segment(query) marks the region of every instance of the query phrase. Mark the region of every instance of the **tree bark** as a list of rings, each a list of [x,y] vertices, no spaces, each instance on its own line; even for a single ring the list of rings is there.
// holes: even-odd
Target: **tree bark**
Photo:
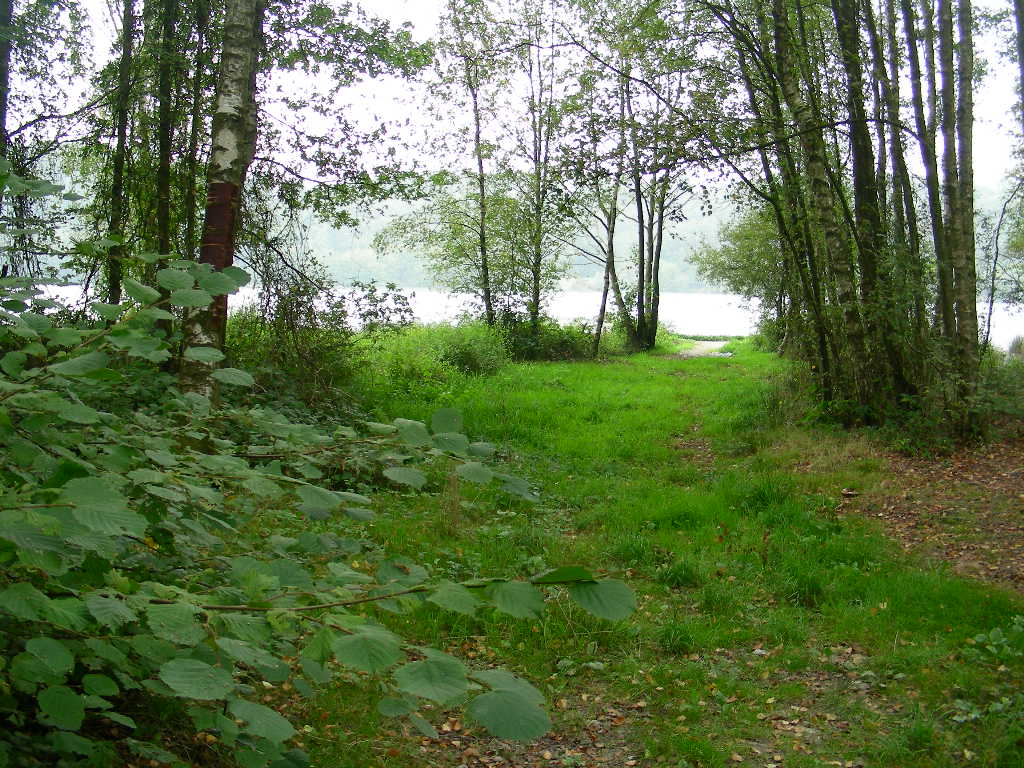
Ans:
[[[850,260],[837,220],[826,166],[827,160],[825,145],[820,124],[801,95],[794,75],[799,69],[793,57],[792,34],[783,0],[772,0],[775,48],[778,61],[777,69],[781,90],[799,131],[805,162],[805,172],[811,192],[810,205],[815,224],[822,234],[845,325],[846,339],[851,359],[847,369],[838,373],[853,383],[851,395],[859,402],[866,402],[871,396],[864,379],[867,354],[859,303]]]
[[[175,34],[177,25],[179,0],[165,0],[161,4],[161,29],[160,54],[158,69],[158,159],[156,179],[157,203],[156,213],[157,225],[157,249],[159,254],[169,254],[171,250],[171,167],[174,123],[173,106],[173,93],[175,62],[179,54],[176,48]]]
[[[207,199],[200,262],[211,265],[216,272],[232,265],[241,192],[255,149],[257,123],[256,82],[259,58],[263,45],[264,0],[229,0],[225,12],[223,47],[218,76],[216,103],[212,123],[211,151],[207,180]],[[210,308],[194,313],[190,318],[185,334],[192,344],[223,349],[227,322],[227,295],[216,296]],[[190,390],[212,393],[211,365],[191,364],[182,368],[183,387]]]
[[[924,89],[926,84],[931,95],[931,75],[926,82],[923,76],[919,54],[918,37],[911,0],[900,0],[907,45],[915,123],[924,169],[936,265],[939,320],[945,337],[952,342],[956,334],[955,314],[953,304],[953,291],[952,274],[949,264],[950,259],[941,198],[937,154],[934,127],[932,98],[929,94],[929,111],[926,115]],[[928,27],[933,26],[929,20]]]
[[[123,276],[122,259],[124,255],[125,222],[127,217],[127,195],[125,189],[125,168],[127,156],[127,137],[132,87],[131,83],[135,32],[134,0],[123,0],[121,40],[121,54],[118,64],[118,82],[115,98],[114,117],[115,145],[112,163],[109,228],[111,239],[116,242],[109,250],[107,258],[107,301],[112,304],[120,303],[122,296],[122,282]]]
[[[479,82],[473,78],[473,74],[469,70],[470,64],[467,59],[466,66],[467,85],[471,95],[474,126],[474,152],[477,164],[478,208],[478,245],[480,260],[480,274],[486,321],[489,326],[495,326],[496,317],[493,305],[488,249],[487,226],[487,195],[482,142],[482,121],[479,103]]]

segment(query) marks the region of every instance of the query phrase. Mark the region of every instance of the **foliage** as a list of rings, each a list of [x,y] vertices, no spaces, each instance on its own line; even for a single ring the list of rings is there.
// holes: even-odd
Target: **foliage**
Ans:
[[[551,318],[542,315],[536,329],[530,324],[528,318],[510,315],[506,315],[500,318],[500,331],[505,344],[512,358],[518,360],[537,360],[550,361],[586,359],[590,357],[594,334],[593,328],[583,322],[563,325]]]
[[[395,218],[374,240],[374,248],[382,253],[404,249],[425,260],[436,282],[453,292],[469,294],[483,307],[485,282],[479,243],[479,232],[475,209],[479,208],[479,196],[466,179],[453,179],[448,175],[441,175],[424,204],[412,213]],[[525,313],[531,298],[531,236],[528,201],[517,187],[516,173],[504,172],[487,176],[485,233],[487,240],[487,283],[495,312],[499,314]],[[567,269],[559,251],[548,248],[543,258],[540,273],[542,293],[546,298],[555,288]]]
[[[412,313],[407,296],[393,284],[380,286],[373,282],[356,282],[347,290],[342,290],[327,280],[304,279],[280,284],[264,284],[261,304],[241,307],[229,317],[226,352],[233,362],[254,372],[262,388],[298,393],[307,403],[337,398],[339,389],[349,384],[360,360],[359,341],[374,345],[411,324]]]
[[[473,670],[452,656],[407,642],[374,620],[377,611],[412,612],[425,601],[460,614],[496,609],[516,617],[541,610],[544,591],[564,584],[582,608],[614,621],[632,611],[632,596],[624,585],[577,567],[547,569],[526,580],[491,579],[447,580],[408,560],[368,552],[358,528],[374,516],[370,487],[430,488],[449,474],[532,502],[537,497],[528,483],[489,464],[495,446],[465,437],[459,413],[441,409],[426,423],[411,420],[316,427],[230,394],[255,383],[243,369],[218,367],[212,374],[232,404],[219,407],[202,395],[156,385],[140,403],[119,402],[117,394],[142,366],[151,378],[170,354],[154,323],[174,317],[164,306],[193,310],[244,284],[249,276],[234,267],[217,274],[195,262],[169,261],[155,275],[170,296],[130,279],[124,285],[131,302],[90,305],[93,319],[72,326],[61,321],[60,305],[23,277],[0,280],[0,339],[6,352],[0,360],[0,635],[6,662],[0,665],[0,714],[8,724],[0,738],[0,765],[22,765],[36,759],[63,765],[115,766],[131,755],[178,766],[192,759],[164,738],[166,717],[184,723],[246,767],[307,765],[305,753],[289,744],[296,728],[256,696],[261,685],[288,682],[307,696],[337,676],[336,666],[381,676],[382,710],[427,729],[417,711],[423,702],[466,701],[468,715],[505,738],[536,738],[550,726],[539,695],[530,684],[501,670]],[[183,357],[215,363],[223,354],[211,347],[189,347]]]

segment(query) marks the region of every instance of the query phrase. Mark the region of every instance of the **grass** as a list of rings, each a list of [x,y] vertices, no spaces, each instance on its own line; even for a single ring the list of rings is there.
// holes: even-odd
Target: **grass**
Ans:
[[[608,701],[643,714],[625,718],[626,740],[641,765],[696,766],[753,765],[805,766],[846,765],[951,768],[955,766],[1024,766],[1020,715],[987,711],[992,703],[1021,689],[1024,673],[1019,657],[978,661],[971,639],[1024,613],[1019,596],[961,579],[904,553],[869,519],[836,513],[841,488],[869,490],[881,481],[884,467],[863,438],[802,422],[800,405],[786,402],[785,363],[740,341],[730,344],[735,357],[682,360],[665,356],[681,346],[674,340],[656,352],[598,362],[506,365],[489,377],[463,377],[437,401],[411,398],[395,416],[424,419],[440,404],[461,408],[468,433],[498,443],[500,459],[540,488],[542,501],[532,506],[486,491],[448,485],[427,496],[392,495],[369,534],[393,553],[406,555],[450,578],[533,573],[548,566],[581,562],[627,579],[639,597],[634,619],[615,625],[588,617],[564,600],[555,600],[540,621],[519,621],[495,615],[455,616],[431,608],[383,619],[419,642],[446,647],[472,663],[501,664],[533,680],[553,702],[571,702],[552,711],[562,739],[548,764],[582,764],[567,746],[585,737],[585,723]],[[457,766],[470,759],[448,742],[426,744],[375,714],[373,684],[356,678],[324,695],[311,707],[309,743],[316,766]],[[961,723],[953,719],[957,699],[972,704],[979,714]]]

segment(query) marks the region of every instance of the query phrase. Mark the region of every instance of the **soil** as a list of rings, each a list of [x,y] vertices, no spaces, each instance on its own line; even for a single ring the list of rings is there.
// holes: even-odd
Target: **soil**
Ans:
[[[961,448],[947,456],[936,458],[907,457],[896,454],[884,455],[890,473],[878,488],[863,497],[849,500],[847,509],[880,518],[890,532],[906,549],[922,552],[947,562],[956,572],[1024,592],[1024,422],[1001,424],[1000,437],[988,443]]]

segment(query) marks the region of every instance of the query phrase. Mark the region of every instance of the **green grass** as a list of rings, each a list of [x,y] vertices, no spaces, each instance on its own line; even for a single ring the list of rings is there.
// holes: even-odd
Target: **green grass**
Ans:
[[[645,701],[645,716],[630,719],[630,740],[645,765],[716,766],[737,764],[764,765],[780,754],[784,767],[841,764],[928,767],[1024,765],[1020,717],[984,711],[990,703],[1021,689],[1024,673],[1020,659],[981,663],[971,657],[969,639],[1024,612],[1020,597],[959,578],[902,552],[869,519],[835,514],[840,488],[869,489],[881,479],[883,464],[870,456],[862,438],[803,423],[801,403],[789,403],[784,361],[733,341],[734,357],[681,360],[667,357],[679,343],[671,339],[666,350],[601,362],[506,365],[489,377],[465,377],[436,399],[410,398],[385,415],[424,419],[439,405],[460,407],[469,435],[498,443],[500,459],[540,488],[542,502],[531,506],[485,490],[448,486],[429,496],[393,495],[369,532],[391,552],[409,556],[451,579],[530,573],[558,564],[583,563],[626,579],[637,593],[640,607],[632,620],[615,625],[589,617],[566,601],[555,600],[540,621],[519,621],[493,615],[455,616],[432,609],[382,618],[416,641],[447,647],[471,663],[501,664],[530,678],[554,701],[599,693],[611,702]],[[418,739],[374,714],[375,687],[358,681],[322,696],[312,713],[314,765],[341,766],[458,765],[461,753],[423,755]],[[582,727],[572,708],[552,714],[570,743]],[[964,724],[952,720],[955,699],[973,702],[982,714]]]

